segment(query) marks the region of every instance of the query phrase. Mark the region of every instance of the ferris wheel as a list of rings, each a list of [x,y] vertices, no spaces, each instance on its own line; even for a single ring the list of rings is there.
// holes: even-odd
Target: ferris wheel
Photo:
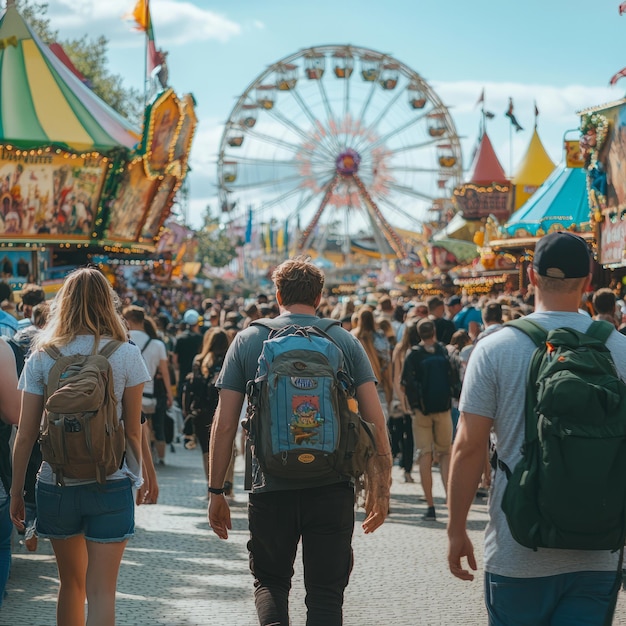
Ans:
[[[418,229],[430,209],[462,181],[462,161],[460,141],[448,109],[420,75],[391,56],[369,49],[344,45],[326,45],[302,50],[271,65],[254,80],[238,99],[226,123],[219,147],[217,180],[221,209],[236,216],[252,209],[260,220],[298,225],[291,248],[301,252],[312,249],[323,252],[331,234],[342,239],[341,247],[347,252],[354,238],[365,235],[374,241],[378,252],[404,258],[408,253],[397,228]]]

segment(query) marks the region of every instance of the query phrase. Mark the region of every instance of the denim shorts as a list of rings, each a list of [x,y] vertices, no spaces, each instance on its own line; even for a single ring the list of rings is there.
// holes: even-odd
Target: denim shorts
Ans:
[[[126,479],[109,481],[103,485],[92,483],[80,485],[62,486],[37,482],[36,487],[37,521],[37,532],[40,537],[52,539],[65,539],[77,535],[84,534],[86,540],[102,543],[122,542],[134,534],[134,503],[130,479]]]

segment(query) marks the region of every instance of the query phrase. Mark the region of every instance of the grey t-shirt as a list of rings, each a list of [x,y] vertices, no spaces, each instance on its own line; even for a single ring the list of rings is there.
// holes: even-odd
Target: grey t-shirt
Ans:
[[[226,355],[222,369],[216,383],[217,388],[226,389],[245,394],[247,382],[254,379],[263,345],[269,334],[269,329],[261,326],[252,325],[237,334]],[[358,339],[337,324],[326,331],[340,347],[344,355],[346,369],[357,387],[367,382],[376,381],[375,377],[368,358]],[[262,473],[255,461],[252,468],[253,493],[320,486],[336,482],[336,479],[303,482],[276,478]],[[279,318],[285,325],[294,324],[302,326],[313,325],[320,321],[316,316],[302,314],[283,314]]]
[[[524,407],[526,374],[535,346],[531,339],[519,331],[506,327],[486,337],[476,344],[468,363],[460,401],[460,410],[493,419],[493,429],[497,442],[498,457],[512,469],[521,458],[521,448],[524,438]],[[611,571],[617,568],[617,555],[606,551],[578,551],[542,549],[534,551],[519,544],[512,538],[505,516],[501,508],[501,502],[507,479],[503,471],[497,470],[495,474],[489,505],[490,519],[486,530],[484,560],[485,570],[494,574],[512,577],[527,578],[547,576],[580,571]],[[593,320],[587,315],[571,312],[539,312],[528,316],[547,330],[565,326],[584,332]],[[626,381],[626,337],[614,330],[607,342],[620,377]]]

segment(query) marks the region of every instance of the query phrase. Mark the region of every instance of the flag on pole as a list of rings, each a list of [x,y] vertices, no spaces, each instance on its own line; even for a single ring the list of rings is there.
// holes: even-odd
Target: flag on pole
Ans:
[[[245,233],[245,243],[249,245],[252,241],[253,217],[253,212],[251,206],[248,209],[248,215]]]
[[[616,84],[620,78],[626,76],[626,67],[625,67],[615,74],[613,76],[610,80],[610,85],[612,86]]]
[[[138,0],[132,12],[128,17],[132,18],[136,24],[136,29],[146,33],[147,43],[147,77],[151,76],[153,71],[161,64],[161,55],[156,49],[154,34],[149,6],[149,0]]]
[[[513,127],[515,128],[516,132],[522,131],[523,129],[519,123],[516,119],[514,115],[514,109],[513,102],[512,98],[509,98],[509,106],[507,111],[505,114],[510,120]]]
[[[475,105],[475,108],[482,104],[484,104],[485,96],[485,92],[484,87],[478,100]]]

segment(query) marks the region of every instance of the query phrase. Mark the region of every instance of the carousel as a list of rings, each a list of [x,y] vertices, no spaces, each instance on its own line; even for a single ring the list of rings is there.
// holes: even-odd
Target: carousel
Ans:
[[[95,95],[79,77],[66,56],[45,45],[19,13],[13,0],[8,0],[6,9],[0,20],[0,78],[3,86],[0,96],[0,253],[3,277],[17,289],[25,282],[36,281],[52,292],[70,267],[90,261],[96,256],[103,261],[131,255],[142,259],[153,253],[177,192],[186,175],[188,158],[196,122],[193,97],[189,94],[180,99],[171,88],[161,90],[146,107],[143,130],[136,128]]]

